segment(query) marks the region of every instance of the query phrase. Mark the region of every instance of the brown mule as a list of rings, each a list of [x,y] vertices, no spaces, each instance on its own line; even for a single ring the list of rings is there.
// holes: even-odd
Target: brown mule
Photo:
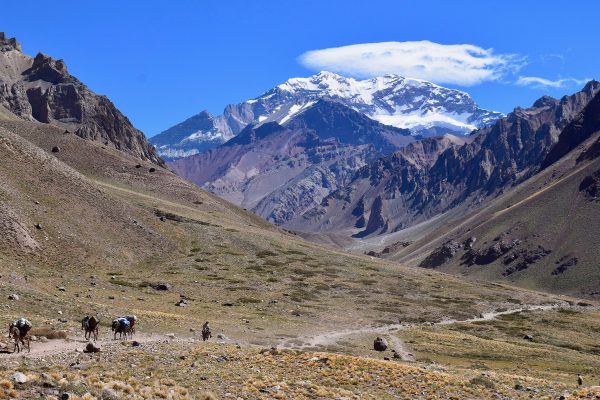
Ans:
[[[99,329],[100,320],[94,316],[87,316],[82,319],[82,330],[85,330],[84,336],[86,340],[92,339],[97,342]]]
[[[14,341],[14,345],[13,352],[20,353],[23,348],[27,345],[28,352],[30,352],[30,337],[27,332],[21,332],[16,326],[12,325],[9,329],[9,337],[12,337]]]

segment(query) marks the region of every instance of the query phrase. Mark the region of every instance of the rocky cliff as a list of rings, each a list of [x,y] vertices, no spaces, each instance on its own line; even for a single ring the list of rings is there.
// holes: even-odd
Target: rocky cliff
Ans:
[[[53,124],[60,127],[85,139],[96,141],[160,165],[165,165],[154,148],[146,139],[142,132],[136,129],[127,118],[114,105],[106,96],[98,95],[69,73],[64,60],[56,60],[42,53],[38,53],[34,58],[22,53],[21,48],[14,38],[7,38],[4,33],[0,33],[0,106],[21,119]]]
[[[433,138],[409,145],[404,149],[362,168],[348,185],[329,195],[322,204],[295,221],[291,227],[307,231],[340,231],[357,225],[359,219],[371,220],[369,213],[374,206],[379,214],[375,220],[380,222],[376,225],[370,224],[367,230],[354,232],[358,236],[399,230],[459,206],[472,207],[527,179],[539,170],[544,160],[559,139],[559,134],[573,121],[592,99],[600,88],[600,83],[591,80],[580,92],[558,99],[543,97],[526,109],[518,108],[491,126],[483,128],[471,135],[467,143],[460,145],[446,141],[442,138]],[[363,204],[364,215],[354,216],[349,210],[355,209],[358,204]]]

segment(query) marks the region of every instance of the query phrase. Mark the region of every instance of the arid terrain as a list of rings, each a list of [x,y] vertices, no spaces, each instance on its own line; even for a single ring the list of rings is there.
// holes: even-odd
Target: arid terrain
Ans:
[[[424,258],[444,241],[421,234],[404,252],[394,250],[387,259],[318,244],[272,224],[180,178],[166,167],[146,140],[104,96],[100,98],[68,73],[62,60],[36,56],[42,73],[30,70],[36,61],[21,55],[15,40],[2,37],[2,51],[12,54],[4,64],[24,71],[0,78],[4,103],[16,109],[0,106],[0,324],[6,329],[16,318],[25,317],[33,323],[31,351],[13,353],[13,342],[5,334],[0,339],[0,399],[273,399],[315,398],[320,399],[426,399],[598,398],[600,390],[600,309],[593,293],[573,292],[572,285],[552,286],[552,294],[533,284],[517,288],[481,272],[463,278],[451,262],[439,270],[406,266]],[[531,214],[529,199],[544,199],[565,183],[571,191],[598,160],[585,160],[579,171],[570,155],[537,176],[523,191],[510,191],[499,201],[472,217],[478,224],[471,230],[489,243],[507,227],[498,224],[497,230],[477,231],[495,218],[508,222],[519,212]],[[109,324],[116,316],[136,314],[136,336],[125,340],[113,339]],[[85,315],[99,316],[101,324],[97,351],[88,353],[80,322]],[[203,322],[210,321],[213,337],[206,343],[200,339]],[[446,226],[449,237],[462,240],[463,228]],[[64,104],[60,92],[82,91]],[[586,139],[586,150],[593,150],[597,135]],[[597,278],[597,270],[582,270],[590,281]],[[571,202],[569,196],[548,198],[544,201]],[[34,90],[46,103],[35,100],[25,90]],[[32,102],[45,113],[30,113]],[[552,182],[544,186],[543,178],[555,173]],[[124,130],[110,128],[112,122],[125,126]],[[585,206],[593,217],[595,202]],[[81,120],[75,123],[70,112],[77,112]],[[584,223],[571,217],[567,222]]]
[[[43,335],[69,338],[33,341],[31,354],[0,354],[6,396],[29,398],[35,395],[109,396],[196,398],[208,391],[218,398],[372,397],[439,398],[522,397],[543,393],[551,399],[565,392],[587,397],[587,389],[576,388],[576,373],[582,373],[590,385],[597,382],[599,315],[593,302],[513,288],[495,283],[469,281],[434,271],[405,267],[396,263],[322,247],[281,230],[185,182],[168,171],[114,149],[64,133],[62,129],[33,122],[1,122],[3,202],[5,213],[0,287],[5,325],[24,314]],[[139,316],[138,347],[112,340],[108,321],[127,312]],[[88,313],[101,317],[101,353],[85,355],[79,320]],[[197,334],[205,319],[212,323],[214,339],[203,344]],[[379,336],[386,338],[390,347],[384,352],[373,351],[373,340]],[[10,381],[18,370],[27,375],[28,383],[19,384]],[[167,283],[169,290],[152,289],[155,283]],[[489,312],[507,313],[487,320]],[[533,357],[540,361],[534,365],[528,361]],[[519,312],[539,305],[543,308]]]

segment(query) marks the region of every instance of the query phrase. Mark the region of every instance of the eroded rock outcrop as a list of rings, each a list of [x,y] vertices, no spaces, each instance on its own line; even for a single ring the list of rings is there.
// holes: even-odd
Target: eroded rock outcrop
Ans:
[[[435,250],[426,258],[419,264],[420,267],[427,268],[434,268],[438,267],[447,262],[454,257],[457,252],[461,249],[461,245],[455,240],[450,240],[442,245],[441,247]]]
[[[98,95],[69,73],[63,60],[57,60],[40,52],[33,58],[22,53],[20,47],[14,38],[8,40],[4,33],[0,33],[0,105],[21,119],[53,124],[72,132],[85,139],[97,141],[133,155],[160,165],[164,165],[153,146],[148,142],[142,132],[136,129],[127,118],[114,105],[106,96]]]

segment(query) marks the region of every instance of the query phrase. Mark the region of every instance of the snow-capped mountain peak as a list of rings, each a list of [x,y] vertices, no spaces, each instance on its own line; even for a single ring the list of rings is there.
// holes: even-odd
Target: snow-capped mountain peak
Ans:
[[[189,126],[190,140],[180,140],[181,129],[178,131],[177,140],[165,146],[165,142],[170,140],[165,136],[170,130],[154,137],[153,142],[160,143],[159,151],[162,155],[179,154],[172,149],[184,150],[187,154],[195,145],[200,151],[220,144],[233,137],[249,124],[261,124],[269,122],[284,124],[297,113],[305,110],[321,99],[335,100],[367,116],[384,124],[411,130],[413,134],[434,135],[447,133],[466,134],[477,128],[490,124],[504,114],[479,108],[467,92],[446,88],[426,81],[404,77],[392,74],[366,79],[357,79],[322,70],[317,74],[302,78],[291,78],[260,96],[242,103],[228,106],[220,117],[210,118],[210,127],[206,127],[207,118],[199,118],[203,125],[196,128]]]

